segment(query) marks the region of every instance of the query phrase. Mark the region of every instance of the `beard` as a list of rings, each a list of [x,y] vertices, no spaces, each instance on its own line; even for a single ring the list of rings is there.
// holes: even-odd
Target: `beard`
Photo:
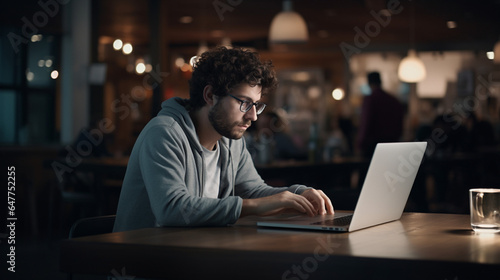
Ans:
[[[223,110],[220,101],[209,111],[208,116],[209,120],[214,129],[221,135],[228,138],[233,139],[240,139],[244,134],[245,130],[240,129],[238,125],[250,125],[251,121],[245,122],[247,121],[237,121],[230,123],[227,119],[227,113]]]

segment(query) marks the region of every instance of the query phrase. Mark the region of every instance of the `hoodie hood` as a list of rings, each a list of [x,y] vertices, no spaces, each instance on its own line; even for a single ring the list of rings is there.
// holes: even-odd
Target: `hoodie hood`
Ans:
[[[183,99],[179,97],[174,97],[167,100],[162,103],[161,108],[162,108],[158,114],[158,116],[167,116],[172,118],[179,123],[189,140],[192,147],[196,149],[200,153],[203,151],[200,142],[196,133],[196,129],[189,113],[189,109],[190,107],[188,99]],[[231,144],[231,140],[223,136],[218,142],[230,148]]]
[[[189,100],[177,97],[173,97],[161,103],[161,109],[157,116],[167,116],[172,118],[179,123],[184,132],[188,138],[190,142],[191,147],[195,148],[197,151],[202,152],[202,147],[199,141],[198,137],[196,133],[196,129],[189,113]]]

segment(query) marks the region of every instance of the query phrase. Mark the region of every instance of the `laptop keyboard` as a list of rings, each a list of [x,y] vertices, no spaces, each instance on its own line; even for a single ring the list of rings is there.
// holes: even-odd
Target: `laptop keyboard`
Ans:
[[[313,223],[312,224],[320,225],[337,226],[345,226],[349,225],[352,219],[353,215],[349,215],[341,217],[340,217],[329,220],[322,221]]]

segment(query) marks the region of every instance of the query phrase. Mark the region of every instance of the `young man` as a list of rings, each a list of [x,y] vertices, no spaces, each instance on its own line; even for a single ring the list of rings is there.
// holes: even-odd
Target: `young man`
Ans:
[[[287,211],[293,211],[311,215],[333,213],[333,208],[329,198],[321,191],[300,185],[278,188],[267,186],[256,171],[242,136],[246,130],[263,110],[266,105],[259,102],[261,95],[272,92],[278,86],[271,63],[262,63],[254,52],[221,47],[203,54],[196,64],[190,82],[190,99],[171,98],[163,103],[161,112],[146,125],[136,141],[130,157],[120,197],[114,231],[121,231],[149,227],[176,226],[221,226],[234,223],[241,217],[249,215],[269,215]]]

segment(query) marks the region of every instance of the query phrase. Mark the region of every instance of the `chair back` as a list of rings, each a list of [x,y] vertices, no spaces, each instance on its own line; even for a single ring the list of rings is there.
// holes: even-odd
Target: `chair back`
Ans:
[[[105,216],[102,216],[86,218],[81,219],[75,222],[70,229],[69,238],[73,238],[99,234],[112,233],[116,216],[117,215],[109,215]]]

